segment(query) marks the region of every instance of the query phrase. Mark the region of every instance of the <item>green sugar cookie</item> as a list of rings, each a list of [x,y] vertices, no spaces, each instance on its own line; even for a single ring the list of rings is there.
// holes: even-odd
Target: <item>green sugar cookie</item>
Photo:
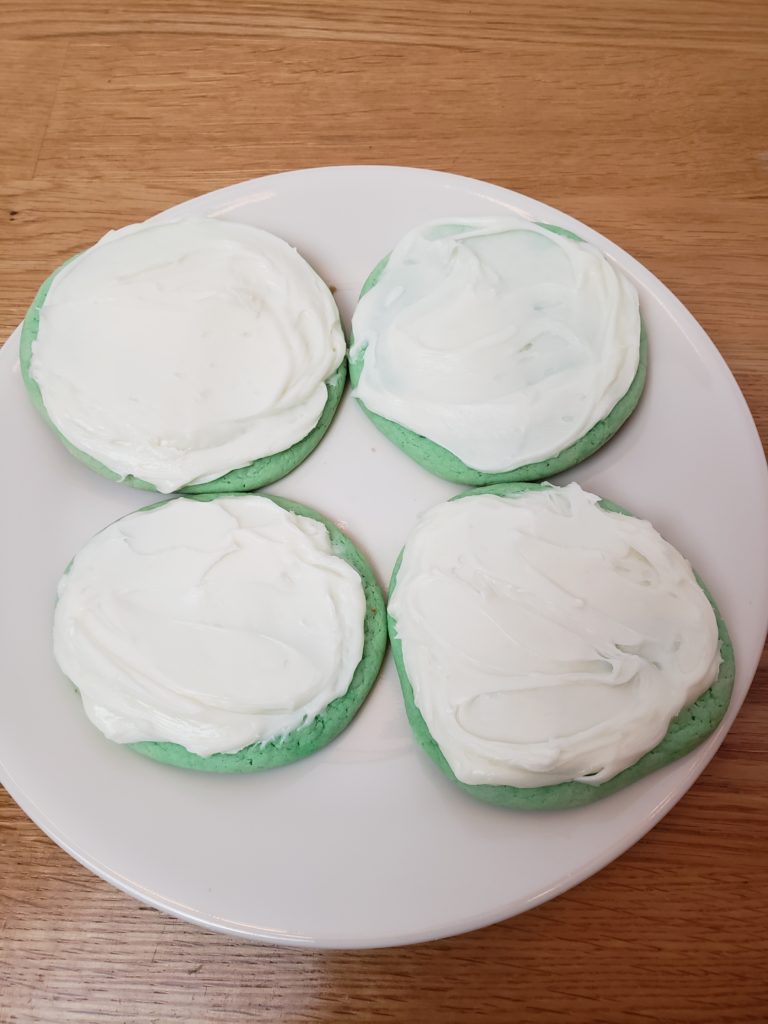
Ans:
[[[696,579],[713,608],[718,628],[721,662],[717,677],[710,687],[672,720],[663,739],[637,761],[600,785],[574,781],[532,788],[507,785],[468,784],[457,779],[440,748],[432,736],[425,720],[415,702],[412,686],[405,667],[401,642],[398,637],[396,619],[388,613],[388,625],[393,654],[399,677],[408,719],[418,743],[445,774],[466,793],[485,802],[518,810],[558,810],[584,806],[611,794],[690,753],[714,731],[726,713],[733,688],[735,668],[733,648],[726,625],[711,594],[697,574]],[[505,496],[523,491],[547,489],[548,484],[511,482],[467,491],[450,500],[458,500],[480,494]],[[392,574],[389,590],[390,600],[394,592],[403,555],[401,550]],[[627,511],[608,501],[602,500],[598,503],[607,510],[629,516]]]
[[[519,481],[533,481],[546,479],[573,467],[587,459],[610,440],[628,419],[638,404],[645,385],[648,357],[648,341],[645,326],[641,318],[639,348],[639,363],[633,379],[625,393],[604,418],[592,426],[583,436],[552,457],[507,471],[497,472],[480,471],[467,465],[453,453],[432,440],[370,410],[360,398],[355,398],[367,416],[384,435],[416,462],[434,475],[450,481],[470,486]],[[351,338],[349,360],[350,381],[353,389],[357,387],[365,362],[366,349],[354,352],[354,339]],[[365,281],[360,294],[360,299],[378,283],[389,261],[388,254],[376,266]],[[575,241],[582,241],[579,236],[566,229],[547,224],[538,225]]]
[[[351,721],[361,706],[377,677],[385,651],[387,636],[385,603],[382,593],[366,560],[351,540],[328,519],[300,503],[270,495],[257,495],[294,514],[320,522],[328,531],[332,552],[351,566],[361,579],[365,604],[362,653],[346,691],[326,705],[315,717],[289,732],[265,741],[252,743],[237,751],[201,756],[174,742],[150,741],[133,742],[125,744],[140,754],[159,762],[200,771],[223,773],[241,773],[259,771],[296,761],[320,749],[336,737]],[[250,496],[232,495],[193,495],[189,500],[206,502],[229,498],[248,501]],[[160,508],[180,499],[170,499],[144,508],[131,517]]]
[[[233,469],[210,481],[174,488],[178,493],[189,494],[215,493],[220,494],[251,491],[269,485],[290,473],[313,452],[329,428],[343,394],[346,377],[346,359],[337,368],[326,380],[327,398],[317,423],[307,434],[285,450],[259,458],[241,467]],[[56,427],[47,411],[41,390],[31,372],[32,350],[38,335],[41,310],[54,279],[72,260],[68,260],[48,277],[41,286],[23,322],[20,344],[20,362],[22,377],[33,405],[69,452],[90,468],[106,478],[125,483],[140,490],[159,491],[159,487],[132,474],[121,475],[80,449]]]

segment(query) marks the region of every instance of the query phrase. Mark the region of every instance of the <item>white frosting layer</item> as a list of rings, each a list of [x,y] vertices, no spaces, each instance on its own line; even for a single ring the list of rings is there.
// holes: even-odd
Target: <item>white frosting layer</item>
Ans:
[[[406,545],[390,605],[416,704],[456,776],[463,782],[535,787],[574,780],[597,785],[611,778],[660,742],[673,718],[714,682],[721,661],[715,613],[687,561],[646,522],[602,509],[596,497],[574,485],[504,497],[482,494],[439,505],[422,517]]]
[[[379,282],[361,299],[353,318],[353,358],[365,350],[365,360],[354,394],[371,410],[445,447],[470,467],[485,472],[507,471],[552,457],[583,436],[615,406],[631,384],[639,363],[640,323],[638,296],[634,287],[594,246],[568,239],[515,216],[427,224],[410,232],[395,246]]]
[[[341,364],[346,349],[337,309],[328,288],[291,246],[269,233],[247,225],[210,218],[157,224],[133,225],[110,234],[65,267],[55,277],[41,311],[39,333],[32,350],[31,374],[39,386],[50,420],[71,443],[121,476],[132,474],[167,493],[185,485],[209,481],[257,459],[284,451],[309,433],[317,424],[327,399],[326,381]]]
[[[175,742],[202,756],[237,750],[287,733],[317,716],[333,700],[346,692],[363,651],[365,600],[361,576],[343,559],[333,553],[325,525],[287,511],[266,498],[248,495],[203,502],[180,498],[151,511],[131,514],[98,534],[78,554],[60,583],[54,628],[54,652],[61,669],[79,689],[88,718],[110,739],[122,743],[150,740]]]

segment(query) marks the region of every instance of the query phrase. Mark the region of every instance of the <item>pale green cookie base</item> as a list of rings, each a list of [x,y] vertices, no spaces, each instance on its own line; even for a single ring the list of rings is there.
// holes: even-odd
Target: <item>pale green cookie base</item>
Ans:
[[[587,805],[613,793],[689,753],[706,739],[721,721],[728,707],[733,687],[735,669],[733,649],[727,629],[715,602],[698,575],[699,584],[711,603],[717,620],[722,661],[717,679],[695,702],[673,719],[663,740],[634,764],[599,786],[575,781],[550,786],[527,788],[499,785],[470,785],[457,779],[430,732],[426,723],[414,700],[413,690],[404,665],[401,643],[396,634],[396,620],[388,615],[389,634],[409,722],[419,744],[446,775],[465,792],[485,802],[518,810],[560,810]],[[485,487],[458,495],[453,501],[475,494],[494,494],[503,496],[520,491],[544,489],[550,485],[531,483],[509,483]],[[402,558],[402,551],[393,570],[389,591],[392,596]],[[631,514],[603,499],[600,504],[608,510],[627,515]]]
[[[326,382],[328,396],[319,421],[310,433],[288,449],[256,460],[248,465],[231,471],[209,482],[185,486],[178,489],[178,493],[193,494],[247,492],[266,486],[285,476],[298,466],[317,446],[330,425],[343,393],[346,376],[346,362],[344,361]],[[32,346],[38,335],[40,311],[55,276],[71,261],[67,261],[49,276],[40,288],[23,322],[20,344],[20,363],[23,380],[34,406],[71,454],[102,476],[146,491],[158,491],[154,485],[132,475],[122,477],[72,444],[52,422],[48,414],[38,385],[30,373]]]
[[[648,358],[648,342],[645,327],[641,319],[639,363],[636,373],[627,391],[605,418],[594,425],[585,435],[551,458],[508,471],[495,473],[479,471],[468,466],[455,455],[435,442],[369,410],[361,400],[356,399],[365,413],[383,434],[416,462],[435,475],[451,481],[472,486],[517,481],[532,481],[545,479],[571,468],[591,456],[609,440],[627,420],[638,404],[645,384]],[[349,358],[350,382],[356,388],[364,364],[365,350]],[[362,287],[360,298],[377,283],[387,264],[389,256],[385,256],[373,270]],[[581,241],[577,235],[565,229],[542,223],[541,226],[575,240]]]
[[[259,771],[293,762],[317,751],[334,739],[352,720],[367,696],[379,672],[386,647],[387,637],[385,602],[380,588],[367,561],[354,544],[330,521],[315,511],[299,503],[271,495],[259,495],[296,514],[316,520],[326,527],[330,536],[333,552],[353,567],[361,577],[366,601],[363,652],[346,693],[334,700],[314,719],[282,737],[248,746],[235,753],[222,753],[202,757],[175,743],[150,741],[127,744],[131,749],[158,762],[201,771],[233,774]],[[238,494],[223,495],[208,494],[191,496],[194,500],[208,501],[223,497],[238,497]],[[162,501],[146,507],[139,511],[149,511],[166,503]]]

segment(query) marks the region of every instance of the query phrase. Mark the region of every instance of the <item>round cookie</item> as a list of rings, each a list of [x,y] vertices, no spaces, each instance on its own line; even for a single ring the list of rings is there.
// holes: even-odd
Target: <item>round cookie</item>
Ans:
[[[378,675],[386,647],[387,635],[385,602],[380,588],[367,561],[350,539],[324,516],[300,503],[270,495],[258,495],[295,514],[315,520],[325,526],[329,535],[333,553],[351,565],[361,578],[366,605],[362,654],[346,692],[329,703],[316,717],[283,736],[260,743],[254,743],[232,753],[216,753],[205,757],[191,752],[177,743],[152,741],[125,744],[140,754],[162,763],[201,771],[221,773],[247,773],[284,765],[308,756],[326,745],[347,727],[360,708]],[[190,496],[192,500],[206,502],[225,496],[212,494]],[[166,505],[166,500],[146,507],[139,511],[144,512]]]
[[[367,416],[384,435],[416,462],[435,475],[450,481],[471,486],[486,485],[505,482],[542,480],[569,469],[587,459],[612,438],[636,408],[642,394],[647,374],[648,342],[645,326],[641,318],[639,363],[634,377],[628,389],[607,416],[594,425],[586,434],[557,454],[547,459],[503,472],[484,472],[468,466],[453,453],[440,445],[400,424],[371,411],[360,399],[356,400]],[[353,389],[357,386],[365,361],[365,349],[357,353],[350,352],[349,361],[350,381]],[[389,260],[388,254],[376,266],[365,281],[360,294],[360,299],[377,284]],[[538,226],[576,241],[582,241],[578,235],[563,228],[543,223]]]
[[[277,481],[291,472],[312,453],[328,430],[343,394],[347,371],[345,359],[326,380],[327,399],[318,422],[310,432],[287,449],[255,460],[244,466],[234,469],[211,481],[179,487],[176,492],[190,495],[209,493],[223,494],[256,490]],[[41,310],[54,279],[76,256],[59,266],[41,285],[23,321],[20,343],[20,365],[22,377],[32,403],[68,451],[91,469],[108,479],[121,482],[138,489],[156,492],[158,488],[153,484],[131,474],[122,476],[76,446],[54,425],[47,411],[40,388],[30,371],[33,345],[38,335]]]
[[[717,677],[711,686],[673,719],[663,740],[636,762],[598,786],[574,781],[548,786],[527,788],[504,785],[467,784],[458,780],[433,737],[414,699],[412,687],[405,668],[401,643],[398,638],[396,620],[388,614],[388,624],[392,650],[399,677],[408,719],[418,743],[443,772],[466,793],[485,802],[518,810],[560,810],[587,805],[615,792],[691,752],[713,732],[725,715],[732,692],[735,669],[733,648],[726,625],[712,596],[697,574],[697,580],[714,610],[720,645],[721,664]],[[549,484],[512,482],[475,489],[458,495],[452,501],[479,494],[507,495],[521,491],[546,489]],[[393,594],[403,554],[401,550],[392,573],[388,594]],[[631,513],[604,499],[599,504],[608,510],[627,516]]]

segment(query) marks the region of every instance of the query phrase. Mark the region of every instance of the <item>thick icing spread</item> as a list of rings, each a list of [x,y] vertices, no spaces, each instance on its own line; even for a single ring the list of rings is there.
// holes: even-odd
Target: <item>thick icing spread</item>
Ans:
[[[61,669],[78,688],[88,717],[108,738],[121,743],[151,740],[175,742],[202,756],[230,752],[286,734],[320,714],[329,703],[346,692],[363,651],[365,600],[361,577],[345,560],[333,553],[325,525],[287,511],[265,497],[248,495],[202,502],[181,497],[153,510],[131,514],[99,533],[79,553],[60,582],[54,627],[54,652]]]
[[[457,778],[466,783],[536,787],[575,780],[597,786],[632,764],[664,738],[671,719],[712,684],[721,664],[716,617],[688,562],[645,521],[602,509],[597,498],[572,483],[566,487],[524,491],[506,498],[482,493],[439,505],[422,517],[406,545],[390,605],[417,707]]]
[[[609,413],[630,386],[639,363],[640,327],[638,296],[634,286],[594,246],[559,235],[514,215],[496,219],[478,219],[428,224],[411,231],[395,247],[377,284],[361,298],[353,319],[353,358],[366,354],[354,394],[371,410],[443,446],[473,469],[489,472],[508,471],[558,455]]]
[[[260,458],[281,452],[306,436],[317,424],[327,399],[326,381],[344,360],[345,343],[337,309],[328,288],[292,247],[265,230],[212,218],[134,225],[112,233],[67,265],[55,276],[41,310],[38,336],[32,347],[31,371],[53,424],[71,443],[121,476],[134,475],[167,493],[186,485],[206,482]]]

